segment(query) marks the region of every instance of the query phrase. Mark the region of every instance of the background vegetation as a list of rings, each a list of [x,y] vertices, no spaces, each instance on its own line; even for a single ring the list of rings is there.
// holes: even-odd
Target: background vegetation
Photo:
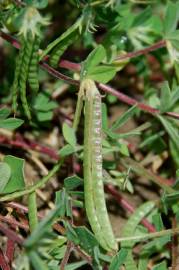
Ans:
[[[179,16],[179,2],[163,0],[71,0],[67,1],[47,0],[0,0],[0,145],[0,200],[1,204],[0,217],[0,268],[4,270],[15,269],[69,270],[78,269],[140,270],[151,269],[155,270],[178,269],[179,265],[178,252],[179,187],[178,183],[179,149],[178,131],[179,107],[179,32],[177,28]],[[118,248],[104,248],[94,230],[94,223],[86,213],[87,207],[83,198],[95,190],[84,189],[84,171],[83,164],[88,143],[84,138],[84,132],[90,132],[87,117],[87,104],[82,110],[80,121],[74,121],[77,104],[79,86],[85,90],[83,98],[86,105],[89,91],[84,80],[95,81],[102,99],[102,137],[98,137],[102,143],[103,163],[103,175],[106,203],[110,220]],[[97,219],[105,220],[101,213],[97,213]],[[101,193],[103,197],[103,187]]]

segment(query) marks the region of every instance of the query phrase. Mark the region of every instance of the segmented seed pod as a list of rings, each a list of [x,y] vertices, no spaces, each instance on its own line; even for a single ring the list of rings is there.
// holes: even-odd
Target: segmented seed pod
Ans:
[[[21,100],[23,109],[25,114],[30,121],[31,117],[31,113],[28,105],[26,93],[26,84],[28,76],[30,62],[33,49],[33,41],[31,35],[30,37],[26,39],[24,37],[24,41],[23,41],[25,45],[24,50],[23,59],[21,67],[21,71],[19,79],[20,98]]]
[[[55,47],[50,55],[50,65],[56,68],[58,65],[58,63],[62,55],[69,46],[78,38],[78,34],[76,32],[72,32],[71,35],[67,36],[69,37],[63,40]]]
[[[38,72],[39,64],[39,57],[38,52],[40,45],[41,40],[40,37],[35,37],[34,40],[33,49],[30,61],[28,76],[28,80],[30,87],[35,93],[38,92],[39,88]]]
[[[102,126],[101,113],[102,115],[101,106],[101,97],[99,92],[95,84],[92,80],[86,79],[82,84],[82,86],[85,90],[86,93],[85,98],[85,123],[84,146],[84,183],[85,203],[87,215],[91,226],[101,246],[107,250],[117,250],[117,243],[115,239],[109,219],[106,207],[102,171]],[[95,228],[96,224],[98,224],[98,228]],[[93,220],[95,216],[96,221]]]
[[[25,47],[23,43],[22,46],[22,47],[19,53],[19,54],[16,59],[16,65],[14,79],[12,87],[12,108],[15,116],[17,109],[17,102],[19,86],[19,77],[21,72],[22,60],[23,62],[24,47]]]

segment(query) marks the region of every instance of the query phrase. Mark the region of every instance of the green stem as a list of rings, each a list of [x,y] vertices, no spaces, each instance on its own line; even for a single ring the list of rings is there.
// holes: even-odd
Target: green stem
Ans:
[[[81,87],[78,94],[78,98],[76,107],[74,119],[73,124],[73,128],[76,132],[79,124],[79,123],[81,115],[82,108],[83,106],[83,102],[84,92],[82,88]]]
[[[156,232],[142,235],[127,237],[123,237],[115,239],[118,241],[116,242],[136,241],[134,240],[139,241],[144,241],[148,239],[153,239],[151,238],[159,237],[167,235],[173,235],[177,233],[179,233],[179,228],[175,228],[177,229],[169,229]]]
[[[28,211],[29,223],[30,231],[32,232],[36,227],[38,223],[37,210],[36,196],[36,192],[35,191],[31,193],[30,193],[28,197]]]
[[[162,179],[161,179],[148,170],[143,167],[142,165],[135,161],[130,158],[125,158],[120,160],[123,165],[127,168],[132,167],[132,170],[135,171],[137,175],[140,175],[149,179],[153,182],[159,186],[169,194],[174,193],[175,191],[174,189],[163,182]]]
[[[0,198],[0,202],[8,201],[14,199],[31,193],[35,191],[36,191],[36,189],[40,188],[47,183],[54,174],[59,170],[62,165],[64,161],[64,159],[62,159],[55,165],[54,166],[50,172],[39,181],[35,184],[29,187],[24,190],[19,191],[9,194],[5,195]]]

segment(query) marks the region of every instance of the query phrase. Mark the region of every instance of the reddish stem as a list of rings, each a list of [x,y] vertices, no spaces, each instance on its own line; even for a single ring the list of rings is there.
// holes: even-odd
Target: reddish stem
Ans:
[[[148,105],[139,102],[133,98],[132,98],[109,86],[99,83],[101,84],[98,84],[100,89],[115,96],[121,101],[129,105],[133,105],[136,104],[138,108],[139,108],[144,111],[154,114],[160,113],[160,111]],[[79,85],[79,81],[72,79],[69,77],[63,74],[51,67],[44,61],[43,60],[40,64],[43,69],[44,69],[53,76],[57,78],[65,81],[71,84],[75,85]],[[141,50],[134,52],[128,53],[125,55],[119,57],[118,59],[131,58],[156,50],[165,46],[166,43],[163,39],[155,44],[142,50]],[[79,69],[80,65],[66,60],[62,60],[59,62],[59,66],[70,70],[74,70],[79,71]],[[1,31],[0,33],[1,37],[9,42],[15,47],[19,49],[20,48],[20,44],[19,43],[16,39],[9,35]],[[179,114],[172,112],[167,112],[165,114],[174,118],[179,119]],[[48,55],[47,57],[44,59],[48,59]]]
[[[157,50],[166,46],[166,42],[165,40],[161,40],[157,42],[149,47],[136,51],[127,53],[123,55],[117,57],[116,60],[122,60],[130,58],[130,59],[133,58],[137,57],[141,55],[145,55],[149,53],[150,52]]]
[[[31,149],[47,155],[55,160],[59,160],[59,156],[57,152],[51,148],[43,145],[34,141],[30,140],[26,140],[21,137],[22,136],[17,135],[17,138],[13,140],[14,139],[10,139],[2,135],[0,137],[0,143],[2,144],[6,144],[14,146],[19,148],[26,149]]]
[[[72,251],[73,245],[71,241],[69,241],[68,240],[67,245],[66,251],[60,265],[60,270],[65,270],[65,268],[68,262],[70,255]]]
[[[15,218],[9,217],[4,216],[0,215],[0,221],[7,223],[8,223],[14,227],[14,228],[17,227],[21,228],[25,230],[28,230],[28,226],[27,225],[22,223],[23,222],[18,222]]]
[[[18,234],[5,226],[1,224],[0,225],[0,231],[10,239],[20,245],[24,244],[23,243],[23,238],[18,235]]]
[[[6,249],[6,256],[8,259],[9,264],[11,265],[13,260],[15,248],[15,242],[13,240],[9,239],[7,240]]]
[[[10,268],[7,262],[4,254],[1,248],[0,249],[0,266],[2,269],[3,270],[10,270]]]

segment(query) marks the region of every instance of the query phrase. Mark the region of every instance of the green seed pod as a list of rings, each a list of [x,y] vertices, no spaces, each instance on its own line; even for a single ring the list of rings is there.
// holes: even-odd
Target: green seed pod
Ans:
[[[73,32],[63,40],[56,46],[55,47],[50,55],[50,65],[55,68],[58,66],[58,63],[62,55],[65,51],[78,37],[78,32],[77,34],[75,30],[74,32]]]
[[[29,120],[31,119],[31,115],[27,100],[26,93],[26,84],[28,76],[29,68],[30,61],[33,49],[33,41],[31,37],[24,39],[25,46],[24,50],[23,59],[21,67],[21,71],[22,71],[20,74],[19,80],[20,96],[25,115],[26,115]]]
[[[23,60],[24,49],[25,47],[23,42],[22,47],[22,49],[21,47],[19,54],[16,59],[16,65],[14,79],[12,87],[12,106],[14,114],[16,114],[17,108],[17,101],[19,86],[19,77],[21,72],[21,68]]]
[[[34,41],[33,49],[30,62],[28,77],[28,81],[31,88],[34,93],[37,93],[39,89],[38,71],[39,65],[39,57],[38,52],[40,44],[41,39],[38,37],[36,37]]]

